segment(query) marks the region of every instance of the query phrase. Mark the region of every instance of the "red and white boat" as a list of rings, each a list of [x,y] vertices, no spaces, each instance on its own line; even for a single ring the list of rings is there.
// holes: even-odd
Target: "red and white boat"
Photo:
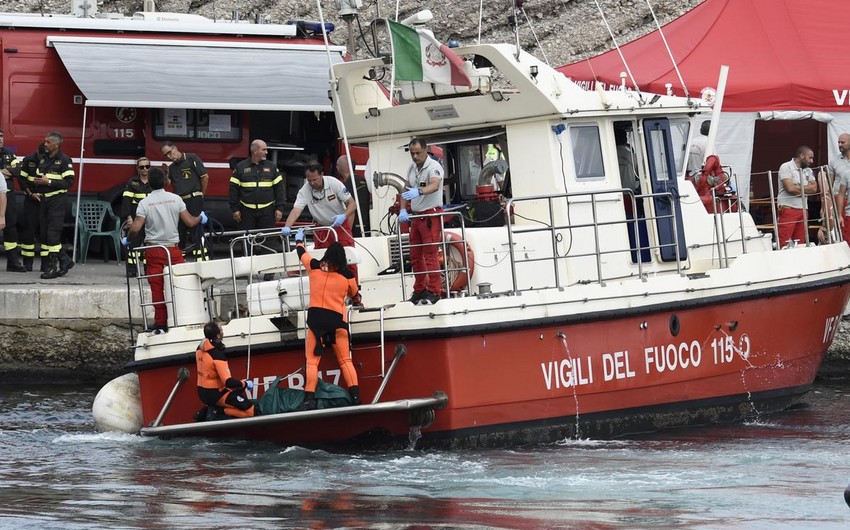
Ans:
[[[368,146],[374,198],[372,223],[386,232],[359,239],[350,256],[358,265],[365,307],[349,312],[353,354],[365,406],[196,423],[192,416],[201,406],[195,387],[194,352],[209,318],[221,317],[234,377],[253,379],[257,398],[278,375],[293,389],[303,385],[306,283],[293,251],[176,265],[168,276],[170,331],[164,334],[139,333],[130,371],[138,375],[141,435],[231,437],[308,445],[419,439],[419,445],[505,445],[579,437],[606,437],[677,426],[733,420],[787,408],[810,388],[850,296],[850,247],[843,242],[775,250],[770,233],[760,232],[746,211],[708,212],[683,172],[694,127],[711,112],[701,101],[626,91],[586,91],[541,61],[511,45],[478,45],[456,48],[474,85],[470,89],[411,82],[390,84],[389,65],[380,58],[337,64],[332,68],[334,109],[352,144]],[[431,306],[409,303],[414,278],[397,265],[408,243],[385,218],[411,160],[404,147],[415,136],[441,147],[451,201],[466,208],[444,215],[447,237],[443,247],[451,296]],[[624,132],[628,138],[640,188],[638,196],[621,184],[615,136]],[[509,169],[499,195],[490,184],[486,153],[497,144]],[[325,356],[320,367],[322,379],[336,383],[341,376],[333,358]],[[238,238],[237,246],[263,243],[263,234]],[[263,283],[254,279],[274,271],[283,279]],[[177,383],[181,369],[189,370],[185,384]]]

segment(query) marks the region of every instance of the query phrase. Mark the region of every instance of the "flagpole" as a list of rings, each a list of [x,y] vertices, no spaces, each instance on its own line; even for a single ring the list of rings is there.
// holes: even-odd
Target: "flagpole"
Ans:
[[[366,237],[362,215],[357,189],[357,178],[353,166],[345,123],[344,114],[335,112],[338,117],[345,150],[350,178],[352,179],[353,196],[356,207],[356,214],[362,236]],[[320,21],[329,69],[329,89],[336,91],[333,70],[333,64],[329,47],[329,41],[325,25],[325,21],[321,4],[321,0],[316,0]]]

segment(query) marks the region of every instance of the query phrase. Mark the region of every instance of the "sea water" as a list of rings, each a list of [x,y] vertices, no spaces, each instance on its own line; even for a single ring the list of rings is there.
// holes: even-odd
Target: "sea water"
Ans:
[[[97,434],[89,410],[97,388],[0,385],[0,528],[66,529],[119,528],[437,528],[586,529],[643,528],[752,529],[850,528],[850,511],[842,496],[850,477],[850,386],[818,385],[806,396],[807,407],[747,423],[684,429],[610,441],[582,439],[516,448],[456,451],[419,450],[330,452],[252,442],[193,439],[158,440],[120,434]]]

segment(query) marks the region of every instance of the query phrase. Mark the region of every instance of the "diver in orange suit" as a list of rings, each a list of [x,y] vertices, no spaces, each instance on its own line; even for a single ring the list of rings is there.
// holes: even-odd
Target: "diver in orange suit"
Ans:
[[[226,416],[238,418],[252,417],[256,414],[253,402],[246,396],[244,391],[253,388],[253,381],[243,381],[232,377],[222,341],[223,333],[218,323],[210,322],[204,326],[205,338],[199,346],[196,352],[196,358],[198,377],[198,393],[202,402],[211,407],[222,407]]]
[[[297,253],[302,264],[308,272],[310,285],[310,301],[307,315],[306,364],[305,398],[304,410],[316,409],[315,392],[318,381],[318,368],[321,356],[327,347],[331,347],[335,353],[354,405],[360,405],[360,399],[357,375],[350,357],[348,329],[345,319],[345,300],[347,296],[359,303],[359,290],[353,273],[348,269],[344,247],[338,242],[331,243],[321,260],[313,259],[307,251],[303,243],[304,232],[300,229],[295,236]]]

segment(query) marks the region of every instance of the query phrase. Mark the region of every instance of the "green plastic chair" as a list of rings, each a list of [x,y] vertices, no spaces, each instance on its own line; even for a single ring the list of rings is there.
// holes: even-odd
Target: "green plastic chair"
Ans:
[[[78,262],[85,263],[91,237],[112,237],[117,261],[121,260],[121,230],[121,221],[113,211],[109,202],[98,200],[82,200],[79,206],[79,215],[76,222],[80,233],[80,242]],[[108,255],[104,256],[104,261],[108,261]],[[76,209],[71,212],[76,213]]]

